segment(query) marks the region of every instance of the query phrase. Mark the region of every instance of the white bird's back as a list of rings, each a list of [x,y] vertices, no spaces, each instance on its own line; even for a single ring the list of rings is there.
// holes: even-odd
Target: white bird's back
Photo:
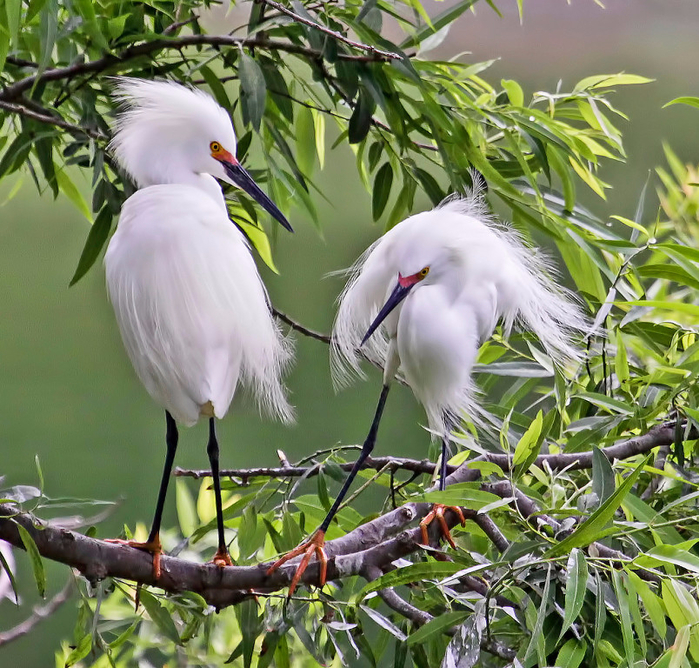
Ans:
[[[539,253],[526,245],[513,229],[494,223],[478,193],[462,198],[450,198],[434,210],[417,214],[396,225],[367,250],[351,270],[351,277],[341,296],[333,332],[332,367],[335,381],[342,386],[352,372],[359,372],[360,352],[382,366],[397,363],[388,359],[395,352],[406,380],[426,409],[431,428],[443,433],[450,419],[466,413],[477,422],[482,422],[471,374],[479,346],[490,337],[500,321],[507,335],[513,326],[533,331],[557,365],[581,358],[571,338],[585,327],[585,319],[571,297],[551,279],[549,262]],[[429,269],[425,277],[418,282],[400,305],[384,320],[384,325],[361,346],[363,337],[401,275],[407,277],[425,268]]]

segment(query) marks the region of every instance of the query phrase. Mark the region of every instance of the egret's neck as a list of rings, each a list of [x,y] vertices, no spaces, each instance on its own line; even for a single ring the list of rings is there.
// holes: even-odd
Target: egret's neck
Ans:
[[[226,210],[225,199],[221,187],[216,179],[212,175],[186,170],[178,170],[174,171],[170,169],[163,175],[156,179],[152,178],[148,179],[142,186],[167,184],[178,185],[187,185],[195,187],[201,190]]]

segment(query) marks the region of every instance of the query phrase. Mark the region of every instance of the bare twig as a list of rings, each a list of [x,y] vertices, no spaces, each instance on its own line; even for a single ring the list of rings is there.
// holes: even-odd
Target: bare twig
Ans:
[[[5,645],[27,634],[33,630],[38,623],[49,617],[69,599],[72,594],[74,587],[73,577],[70,577],[62,590],[53,597],[44,605],[34,607],[32,615],[16,626],[0,634],[0,646]]]
[[[501,553],[505,552],[510,546],[509,542],[502,533],[495,523],[486,514],[476,514],[473,520],[484,532],[493,543],[498,551]]]
[[[102,141],[106,141],[109,138],[103,133],[98,130],[75,125],[65,121],[59,117],[51,115],[47,112],[46,114],[41,113],[14,102],[7,102],[0,99],[0,109],[26,117],[40,122],[58,127],[63,129],[74,135],[86,135],[94,139]]]
[[[331,37],[358,50],[372,54],[380,59],[393,60],[404,58],[400,54],[393,52],[381,50],[373,46],[369,45],[349,39],[344,35],[319,23],[299,15],[282,4],[273,0],[259,0],[263,3],[292,18],[295,22],[303,24]]]
[[[331,338],[329,335],[323,334],[307,328],[294,320],[284,313],[273,307],[271,308],[272,312],[275,317],[291,327],[294,330],[308,337],[318,340],[327,344],[331,344]]]
[[[674,422],[667,422],[655,426],[646,433],[600,450],[612,461],[626,459],[637,455],[646,453],[656,447],[668,445],[674,442]],[[256,477],[312,477],[318,474],[322,464],[315,464],[311,466],[263,467],[221,470],[221,475],[227,477],[237,477],[247,480]],[[431,475],[434,471],[435,464],[426,459],[422,460],[393,457],[370,457],[364,462],[363,469],[380,470],[384,468],[395,471],[403,470]],[[578,453],[546,454],[538,456],[534,463],[540,467],[546,464],[553,470],[567,469],[572,470],[592,468],[593,451],[586,451]],[[469,468],[469,464],[474,461],[487,461],[497,464],[506,472],[511,469],[511,456],[502,454],[488,453],[460,466],[447,465],[447,470],[451,475],[447,484],[477,480],[480,474],[478,470]],[[212,476],[210,470],[194,470],[175,468],[174,476],[200,478]],[[343,463],[338,465],[345,471],[351,470],[353,463]]]

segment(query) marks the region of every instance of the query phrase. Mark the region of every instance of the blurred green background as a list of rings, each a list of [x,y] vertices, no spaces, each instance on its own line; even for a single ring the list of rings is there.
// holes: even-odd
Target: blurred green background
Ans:
[[[75,288],[67,289],[89,226],[66,200],[39,196],[27,175],[18,195],[0,208],[0,444],[4,486],[38,482],[33,458],[38,454],[45,475],[47,495],[124,500],[100,529],[103,536],[117,534],[122,523],[150,522],[164,454],[164,416],[138,383],[125,355],[105,293],[103,269],[99,263]],[[502,78],[516,78],[529,94],[537,90],[569,89],[585,75],[625,71],[654,77],[657,83],[627,89],[612,99],[631,119],[620,123],[628,154],[627,164],[605,164],[601,176],[613,186],[606,203],[579,189],[584,203],[602,214],[617,213],[631,217],[649,170],[663,163],[662,141],[670,143],[683,161],[699,162],[699,113],[686,107],[660,108],[679,95],[699,95],[697,48],[699,4],[694,0],[610,0],[605,10],[591,0],[528,0],[521,26],[514,0],[497,3],[505,16],[501,19],[482,2],[476,14],[466,13],[432,57],[448,57],[466,50],[471,62],[500,58],[483,76],[495,85]],[[342,278],[324,279],[325,273],[348,266],[382,230],[370,222],[370,198],[357,179],[352,154],[345,145],[328,154],[326,167],[317,182],[333,205],[317,201],[324,234],[321,239],[310,222],[292,214],[296,235],[276,235],[275,257],[281,275],[263,272],[275,306],[311,328],[329,331]],[[287,381],[299,420],[292,429],[260,419],[252,407],[238,403],[220,427],[223,466],[275,465],[277,447],[293,460],[334,443],[361,443],[371,419],[379,389],[379,373],[370,369],[369,379],[335,396],[330,383],[327,350],[323,344],[296,336],[296,363]],[[376,453],[421,457],[427,454],[428,436],[419,426],[423,418],[408,390],[400,388],[391,395]],[[0,666],[54,666],[53,654],[59,639],[70,636],[75,610],[69,602],[58,614],[26,637],[0,649]],[[25,556],[18,553],[18,575],[23,598],[21,607],[0,601],[0,629],[7,629],[25,618],[38,600]],[[204,425],[184,431],[176,464],[183,467],[206,467]],[[64,584],[65,568],[49,565],[49,585],[53,592]],[[173,494],[166,507],[165,524],[176,521]],[[4,202],[12,188],[12,180],[0,187],[0,202]],[[646,216],[655,216],[656,198],[650,194]]]

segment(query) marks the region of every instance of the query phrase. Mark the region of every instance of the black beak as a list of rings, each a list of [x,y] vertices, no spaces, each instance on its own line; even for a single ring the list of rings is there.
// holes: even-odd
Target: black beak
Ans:
[[[249,174],[239,163],[234,163],[222,160],[221,162],[229,178],[239,187],[247,193],[287,230],[293,233],[293,229],[288,221],[271,199],[262,191]]]
[[[415,283],[405,286],[398,283],[370,326],[367,331],[362,340],[361,345],[363,345],[371,336],[389,314],[393,310],[403,301],[413,287]]]

